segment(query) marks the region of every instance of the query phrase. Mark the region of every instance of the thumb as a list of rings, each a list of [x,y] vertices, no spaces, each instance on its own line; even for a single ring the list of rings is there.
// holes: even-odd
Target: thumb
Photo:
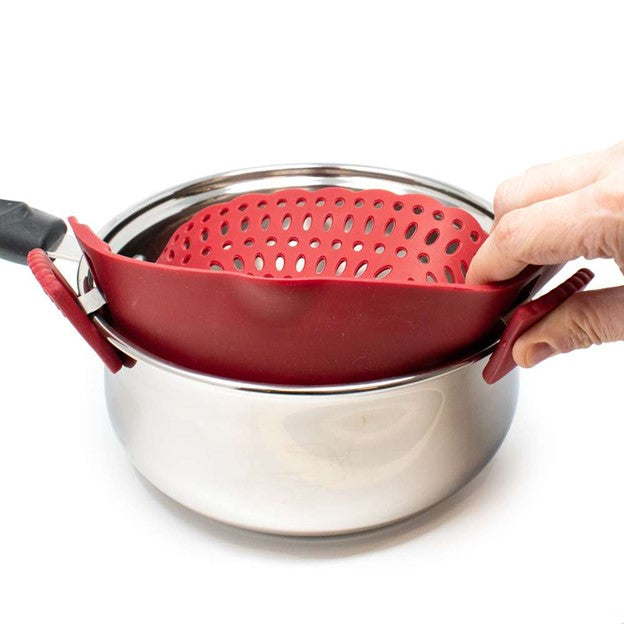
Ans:
[[[515,343],[513,349],[514,360],[522,367],[531,367],[555,354],[569,352],[576,349],[586,348],[594,344],[624,340],[624,287],[619,287],[576,293],[563,304],[522,335]]]

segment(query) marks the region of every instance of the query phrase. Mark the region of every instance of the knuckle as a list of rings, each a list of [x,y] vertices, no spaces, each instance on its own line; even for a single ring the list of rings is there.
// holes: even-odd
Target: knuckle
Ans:
[[[593,200],[597,208],[587,223],[588,229],[586,235],[587,241],[592,241],[593,253],[590,257],[610,257],[616,260],[620,267],[624,267],[624,175],[620,178],[609,177],[593,189],[594,196]]]
[[[609,176],[604,179],[598,184],[594,185],[594,195],[595,203],[601,208],[611,213],[619,214],[624,212],[624,171],[622,174]]]
[[[609,215],[600,214],[588,220],[584,227],[579,230],[580,239],[578,243],[578,251],[585,259],[606,258],[613,258],[619,263],[622,258],[624,250],[624,214],[620,217]]]
[[[533,165],[526,169],[525,174],[526,175],[533,175],[542,173],[546,170],[547,166],[545,163],[541,163]]]
[[[607,255],[613,258],[620,268],[624,268],[624,210],[620,214],[615,216],[611,219],[606,229],[605,240],[605,245],[608,253]]]
[[[580,295],[572,297],[565,305],[565,321],[566,331],[564,342],[561,346],[561,350],[566,352],[578,349],[584,349],[594,345],[598,345],[609,340],[609,328],[605,323],[599,307],[591,299]]]
[[[577,319],[572,319],[568,327],[568,332],[562,351],[567,352],[580,349],[585,349],[595,344],[600,344],[600,342],[594,342],[591,332],[588,331],[589,328],[581,321]]]
[[[508,209],[511,204],[513,194],[513,190],[516,186],[514,178],[505,181],[497,186],[494,196],[494,206],[496,215],[503,215]]]
[[[624,158],[624,141],[622,141],[612,146],[608,151],[611,155],[616,157],[617,158]]]
[[[503,250],[508,250],[514,246],[514,242],[517,237],[519,222],[514,211],[503,215],[498,224],[491,235],[494,240],[494,244],[499,248]]]

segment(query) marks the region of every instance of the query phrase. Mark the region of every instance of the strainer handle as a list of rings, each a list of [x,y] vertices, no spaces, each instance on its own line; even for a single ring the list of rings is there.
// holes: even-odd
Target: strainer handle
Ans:
[[[99,332],[79,302],[76,294],[43,249],[34,249],[28,254],[27,261],[32,272],[43,289],[57,307],[98,355],[108,368],[114,373],[118,372],[122,366],[122,361],[120,355],[112,346]]]
[[[520,306],[514,311],[497,347],[483,370],[483,379],[490,384],[495,383],[516,367],[512,354],[513,347],[517,339],[531,327],[558,307],[574,294],[584,289],[594,277],[594,273],[585,267],[576,272],[573,276],[551,291],[539,298]]]

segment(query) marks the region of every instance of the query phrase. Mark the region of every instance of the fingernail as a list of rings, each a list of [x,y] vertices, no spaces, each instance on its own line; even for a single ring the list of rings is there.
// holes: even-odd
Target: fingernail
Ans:
[[[556,353],[556,350],[549,344],[545,342],[540,342],[534,344],[530,349],[527,355],[527,363],[529,367],[532,367],[552,356]]]

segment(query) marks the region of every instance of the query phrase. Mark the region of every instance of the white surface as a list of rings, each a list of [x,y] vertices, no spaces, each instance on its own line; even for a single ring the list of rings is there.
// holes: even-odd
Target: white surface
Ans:
[[[343,161],[398,168],[431,175],[491,197],[497,181],[535,163],[624,140],[621,23],[611,3],[593,1],[576,10],[571,3],[438,3],[424,7],[406,3],[266,2],[204,4],[118,3],[19,2],[0,9],[0,196],[22,200],[60,215],[74,214],[97,228],[123,208],[164,187],[215,171],[274,162]],[[106,420],[100,365],[47,300],[23,267],[2,264],[0,486],[3,496],[0,620],[4,622],[312,621],[537,622],[623,622],[624,491],[624,411],[622,403],[624,344],[606,346],[553,360],[524,375],[519,410],[508,439],[490,467],[468,489],[423,517],[373,534],[328,541],[300,541],[244,533],[206,520],[167,500],[136,475]],[[594,263],[597,285],[621,283],[621,274],[609,262]]]

